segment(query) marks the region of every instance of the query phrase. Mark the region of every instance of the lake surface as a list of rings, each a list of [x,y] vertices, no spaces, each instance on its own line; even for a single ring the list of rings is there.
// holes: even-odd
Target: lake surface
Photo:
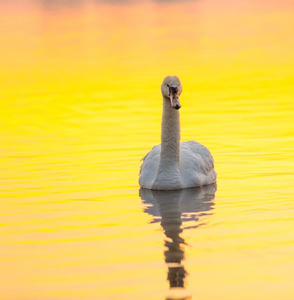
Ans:
[[[293,1],[213,0],[189,1],[52,1],[0,1],[0,161],[1,165],[0,188],[1,197],[0,208],[0,300],[123,299],[219,299],[260,300],[293,299],[294,289],[294,196],[294,125],[294,6]],[[139,189],[138,180],[140,160],[153,146],[160,143],[161,101],[160,86],[165,75],[179,75],[183,86],[181,116],[182,141],[195,139],[207,146],[213,154],[218,175],[217,185],[183,191],[155,192]]]

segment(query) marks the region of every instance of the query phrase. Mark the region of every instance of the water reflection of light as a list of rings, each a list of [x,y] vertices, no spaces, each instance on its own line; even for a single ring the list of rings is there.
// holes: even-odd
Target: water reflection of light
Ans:
[[[182,262],[185,258],[184,247],[185,241],[180,235],[184,229],[191,228],[196,228],[204,224],[200,222],[200,216],[210,215],[213,208],[213,201],[216,189],[216,184],[207,186],[194,189],[190,189],[171,191],[157,191],[144,189],[140,189],[139,194],[145,205],[144,211],[153,216],[152,223],[161,221],[161,225],[164,231],[166,238],[165,243],[166,249],[164,253],[165,259],[168,269],[168,279],[170,287],[169,293],[165,299],[188,299],[192,297],[185,288],[185,280],[187,272]],[[183,227],[182,225],[192,221],[192,226]]]
[[[39,2],[45,5],[51,6],[52,5],[61,5],[66,6],[75,5],[79,5],[85,3],[99,3],[116,4],[120,4],[125,3],[127,4],[136,2],[133,0],[94,0],[90,1],[80,0],[39,0]],[[195,0],[153,0],[153,2],[163,3],[174,2],[186,2],[197,1]]]

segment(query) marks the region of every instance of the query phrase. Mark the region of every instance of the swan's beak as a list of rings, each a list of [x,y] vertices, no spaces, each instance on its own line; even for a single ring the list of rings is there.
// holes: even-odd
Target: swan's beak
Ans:
[[[181,108],[181,105],[179,99],[179,93],[177,88],[171,88],[170,97],[171,104],[173,108],[177,109],[177,110]]]

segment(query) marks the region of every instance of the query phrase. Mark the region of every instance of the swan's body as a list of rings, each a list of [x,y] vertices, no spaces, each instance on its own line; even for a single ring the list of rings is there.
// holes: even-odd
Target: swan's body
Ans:
[[[164,79],[161,89],[163,97],[163,108],[161,138],[161,144],[156,146],[143,158],[143,162],[141,166],[139,182],[140,186],[144,188],[158,190],[172,190],[196,187],[210,184],[216,182],[216,175],[213,158],[208,149],[204,146],[197,142],[193,141],[184,142],[180,143],[180,118],[178,109],[181,107],[178,97],[182,91],[181,83],[176,76],[169,76]]]

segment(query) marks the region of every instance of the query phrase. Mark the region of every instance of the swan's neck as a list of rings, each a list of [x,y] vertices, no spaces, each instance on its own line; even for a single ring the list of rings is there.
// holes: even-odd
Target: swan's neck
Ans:
[[[163,97],[163,112],[162,116],[161,137],[161,148],[160,159],[158,168],[153,187],[156,188],[156,184],[160,182],[161,187],[164,181],[166,181],[168,185],[172,184],[176,187],[182,184],[181,179],[179,168],[180,154],[180,118],[179,111],[175,109],[171,106],[169,98]]]
[[[180,146],[180,118],[179,111],[173,108],[170,103],[170,99],[164,97],[163,102],[162,124],[161,127],[161,148],[160,161],[165,163],[165,165],[172,165],[179,164]]]

